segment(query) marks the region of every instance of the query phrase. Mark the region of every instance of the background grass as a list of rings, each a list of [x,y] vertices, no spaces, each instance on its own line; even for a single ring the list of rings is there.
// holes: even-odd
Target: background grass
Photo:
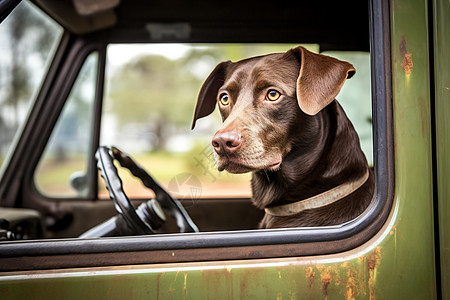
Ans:
[[[224,172],[218,172],[213,162],[209,158],[196,155],[191,152],[183,154],[177,154],[165,152],[151,152],[132,155],[132,158],[163,186],[170,191],[176,185],[188,184],[176,191],[177,197],[189,197],[191,192],[191,184],[201,189],[201,193],[196,195],[204,197],[248,196],[250,192],[250,174],[234,175]],[[86,172],[86,158],[80,157],[71,157],[63,160],[49,159],[45,160],[39,165],[35,175],[35,182],[39,191],[48,196],[55,197],[76,197],[77,193],[70,185],[70,178],[76,172]],[[143,187],[142,183],[127,170],[122,168],[116,163],[125,191],[130,198],[152,197],[153,194]],[[102,199],[108,195],[101,178],[99,184],[99,194]],[[193,182],[184,182],[190,175]]]

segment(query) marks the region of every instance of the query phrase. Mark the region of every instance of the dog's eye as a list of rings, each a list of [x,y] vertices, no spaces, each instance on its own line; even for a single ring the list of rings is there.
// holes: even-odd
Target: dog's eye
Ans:
[[[228,95],[224,93],[225,94],[220,95],[220,98],[219,98],[222,105],[226,105],[225,106],[229,104],[229,97]]]
[[[267,97],[267,99],[271,101],[275,101],[279,99],[281,95],[278,91],[274,90],[269,90],[266,97]]]

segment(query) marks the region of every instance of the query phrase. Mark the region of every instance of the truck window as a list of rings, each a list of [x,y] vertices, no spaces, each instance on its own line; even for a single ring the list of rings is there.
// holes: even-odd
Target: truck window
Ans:
[[[235,61],[245,58],[270,53],[286,51],[298,45],[282,44],[145,44],[110,44],[107,51],[106,90],[104,100],[100,144],[117,146],[132,156],[177,198],[197,198],[250,197],[250,174],[235,175],[227,172],[217,172],[211,145],[211,138],[220,127],[221,121],[217,108],[212,116],[198,120],[195,131],[190,129],[197,95],[203,82],[214,67],[219,63],[228,59]],[[346,83],[338,98],[357,129],[369,163],[372,164],[371,96],[370,91],[370,65],[368,52],[333,52],[328,54],[354,63],[358,75]],[[148,198],[148,190],[143,188],[140,182],[125,172],[121,174],[128,196],[134,198]],[[100,184],[100,197],[108,197],[106,189]],[[319,52],[319,45],[307,45],[314,51]]]
[[[75,82],[67,100],[38,165],[35,175],[36,186],[42,194],[52,197],[73,197],[77,196],[82,197],[88,192],[87,187],[87,173],[89,152],[92,140],[93,126],[94,116],[93,115],[95,95],[95,88],[98,58],[98,54],[95,52],[88,56]]]
[[[27,117],[29,109],[45,75],[54,53],[57,44],[63,31],[61,27],[33,5],[23,0],[8,17],[2,23],[0,27],[0,103],[0,167],[2,167],[8,153],[12,147],[14,139]]]

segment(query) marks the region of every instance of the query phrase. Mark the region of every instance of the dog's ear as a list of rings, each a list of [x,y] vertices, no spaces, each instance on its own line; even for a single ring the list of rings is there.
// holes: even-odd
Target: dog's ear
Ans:
[[[214,111],[217,100],[217,94],[219,89],[224,83],[228,67],[232,61],[226,61],[217,65],[215,68],[207,78],[203,84],[200,90],[197,101],[195,109],[193,121],[191,129],[194,129],[197,119],[201,118],[210,114]]]
[[[311,52],[302,47],[298,47],[291,50],[300,62],[300,70],[297,82],[297,89],[296,91],[298,103],[303,112],[309,115],[315,115],[335,99],[342,87],[346,79],[350,78],[355,74],[356,70],[351,64],[325,55],[317,54]]]

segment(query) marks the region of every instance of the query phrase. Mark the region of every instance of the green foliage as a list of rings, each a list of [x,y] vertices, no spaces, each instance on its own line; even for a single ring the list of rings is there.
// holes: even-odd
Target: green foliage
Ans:
[[[129,122],[166,122],[178,125],[188,125],[189,119],[186,115],[191,115],[194,108],[196,94],[202,81],[189,73],[187,73],[181,68],[179,63],[161,56],[142,56],[125,65],[111,77],[109,96],[113,99],[111,110],[116,113],[116,116],[121,124]]]
[[[109,91],[108,95],[112,101],[110,112],[114,113],[122,125],[129,122],[170,123],[177,126],[190,126],[197,95],[204,80],[217,63],[228,59],[235,61],[247,57],[269,53],[285,51],[295,45],[243,45],[233,44],[223,45],[219,44],[214,46],[202,46],[192,47],[184,56],[174,61],[163,56],[155,55],[139,56],[114,72],[108,83]]]

